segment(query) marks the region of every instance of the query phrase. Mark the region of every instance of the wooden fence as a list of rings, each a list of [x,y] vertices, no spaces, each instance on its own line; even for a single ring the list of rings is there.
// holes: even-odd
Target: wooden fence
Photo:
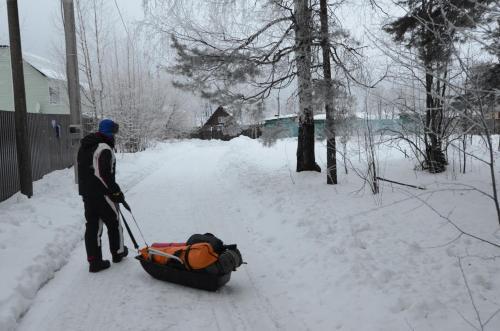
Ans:
[[[52,171],[69,167],[73,164],[73,157],[71,143],[68,131],[70,119],[69,115],[35,114],[29,113],[27,118],[32,165],[33,180],[37,180]],[[16,143],[14,121],[14,112],[0,111],[0,200],[1,202],[20,190],[17,163]]]

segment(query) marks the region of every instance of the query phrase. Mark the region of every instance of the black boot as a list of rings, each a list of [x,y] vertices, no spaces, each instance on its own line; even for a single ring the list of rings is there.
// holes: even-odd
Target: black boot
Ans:
[[[94,273],[95,273],[108,268],[110,267],[110,262],[107,260],[94,260],[89,262],[89,272]]]
[[[127,246],[124,246],[124,251],[121,253],[119,253],[113,254],[112,259],[113,263],[118,263],[122,261],[122,259],[128,255],[128,250]]]

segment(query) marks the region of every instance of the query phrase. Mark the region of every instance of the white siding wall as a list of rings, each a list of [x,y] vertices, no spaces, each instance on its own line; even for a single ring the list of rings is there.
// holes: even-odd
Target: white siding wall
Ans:
[[[60,114],[69,114],[69,108],[67,104],[66,88],[60,87],[61,103],[54,105],[49,103],[49,79],[34,68],[24,60],[24,73],[27,111],[31,113]],[[12,77],[10,57],[10,52],[8,48],[0,48],[0,110],[9,111],[14,111],[14,103],[12,83]],[[56,80],[55,83],[51,81],[50,84],[62,84]]]
[[[52,79],[48,79],[48,86],[57,89],[59,92],[59,103],[55,104],[50,103],[50,97],[49,102],[46,113],[53,114],[70,114],[69,107],[69,100],[67,90],[67,86],[66,81]]]

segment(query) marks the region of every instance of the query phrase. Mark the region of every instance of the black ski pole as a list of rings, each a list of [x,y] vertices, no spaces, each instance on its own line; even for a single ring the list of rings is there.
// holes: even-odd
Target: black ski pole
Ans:
[[[119,211],[126,227],[127,231],[128,232],[131,239],[133,243],[135,249],[138,250],[139,248],[139,246],[136,241],[134,236],[133,235],[129,226],[121,210],[119,208]]]

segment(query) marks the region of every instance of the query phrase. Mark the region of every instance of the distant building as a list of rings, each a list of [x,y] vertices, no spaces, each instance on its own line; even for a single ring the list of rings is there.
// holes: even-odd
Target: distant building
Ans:
[[[48,114],[70,114],[66,83],[64,75],[53,69],[53,65],[46,60],[37,56],[24,54],[23,62],[24,64],[24,76],[26,96],[26,105],[28,113]],[[0,45],[0,111],[14,111],[14,102],[10,54],[10,46]]]
[[[242,131],[242,129],[231,114],[226,111],[222,106],[219,106],[202,127],[199,131],[198,135],[200,139],[207,139],[205,140],[214,139],[229,140],[240,135]]]
[[[287,115],[276,116],[270,118],[264,119],[264,126],[263,124],[264,129],[281,129],[280,136],[285,137],[298,137],[298,131],[297,114],[289,114]]]
[[[285,137],[298,137],[298,119],[296,114],[288,114],[265,119],[264,122],[264,128],[273,128],[277,129],[281,128],[280,136]],[[315,132],[316,138],[322,138],[324,135],[325,122],[326,118],[325,114],[318,114],[314,116]]]
[[[387,130],[390,135],[390,130],[397,131],[401,124],[401,119],[365,119],[357,117],[353,117],[350,121],[350,125],[353,130],[362,131],[366,128],[367,124],[369,124],[373,133],[381,133]],[[280,137],[298,137],[298,119],[296,114],[289,114],[265,119],[264,122],[264,129],[269,128],[274,128],[276,129],[281,128]],[[325,131],[326,114],[314,114],[315,135],[317,139],[325,139]]]

